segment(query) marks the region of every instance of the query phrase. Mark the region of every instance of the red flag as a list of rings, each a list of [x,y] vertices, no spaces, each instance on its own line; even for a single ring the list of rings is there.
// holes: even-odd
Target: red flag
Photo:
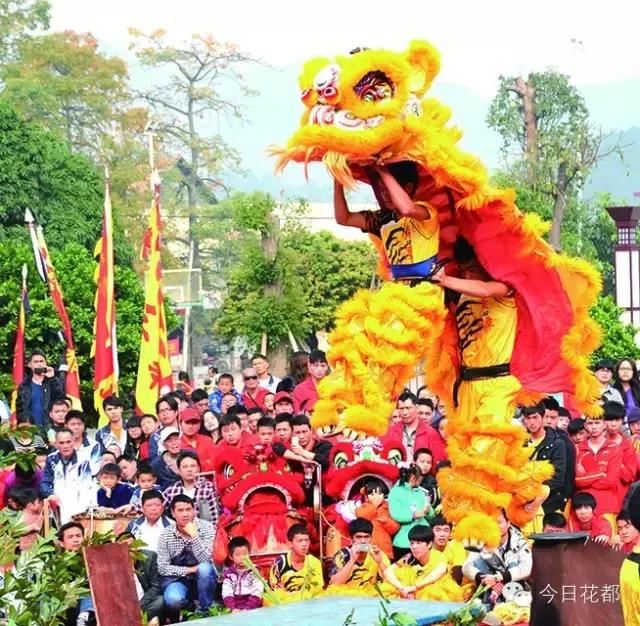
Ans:
[[[65,392],[70,399],[74,409],[81,410],[79,373],[75,350],[71,325],[65,308],[63,294],[50,258],[48,250],[41,227],[34,224],[33,216],[27,208],[25,219],[29,229],[36,259],[36,265],[41,276],[48,284],[50,295],[62,326],[62,332],[66,345],[66,363],[68,370],[66,375]]]
[[[110,395],[118,394],[118,378],[119,374],[116,332],[116,312],[114,292],[114,258],[113,247],[112,214],[109,179],[107,173],[105,184],[105,191],[102,235],[96,246],[95,255],[98,259],[95,277],[96,287],[95,304],[94,338],[91,354],[94,360],[94,404],[100,416],[99,427],[108,421],[102,405],[104,399]]]
[[[136,412],[141,413],[155,413],[155,404],[159,397],[173,389],[173,381],[168,349],[167,334],[162,286],[161,249],[160,186],[160,179],[156,169],[152,174],[153,189],[153,199],[145,241],[149,262],[145,280],[145,301],[136,390]]]
[[[27,293],[27,266],[23,264],[22,275],[22,285],[20,305],[16,330],[16,334],[14,346],[14,350],[12,374],[14,389],[11,396],[11,405],[10,424],[12,428],[16,426],[17,422],[17,414],[16,410],[17,398],[17,389],[24,379],[25,375],[25,341],[26,315],[30,310]]]

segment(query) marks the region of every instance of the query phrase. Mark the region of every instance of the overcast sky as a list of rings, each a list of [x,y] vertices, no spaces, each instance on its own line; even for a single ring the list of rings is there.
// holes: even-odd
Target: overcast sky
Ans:
[[[297,64],[312,55],[343,53],[357,46],[403,48],[411,38],[426,38],[440,49],[444,61],[440,80],[463,84],[488,97],[494,93],[498,74],[522,73],[553,67],[571,75],[575,83],[583,85],[640,78],[640,3],[636,0],[611,0],[595,3],[572,0],[454,0],[435,2],[428,0],[313,0],[308,2],[288,0],[181,0],[177,2],[169,0],[53,0],[52,29],[57,30],[71,29],[95,34],[106,52],[125,56],[129,39],[127,27],[135,27],[146,32],[163,27],[179,40],[197,32],[210,32],[219,38],[237,43],[247,51],[275,65]]]

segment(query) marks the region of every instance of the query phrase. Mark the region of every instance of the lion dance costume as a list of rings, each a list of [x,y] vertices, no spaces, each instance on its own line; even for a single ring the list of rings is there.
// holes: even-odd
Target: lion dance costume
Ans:
[[[280,170],[289,162],[323,161],[331,175],[349,189],[359,182],[373,185],[371,166],[413,161],[420,175],[412,199],[438,217],[436,260],[449,259],[458,234],[470,243],[487,274],[513,289],[512,298],[479,300],[464,296],[456,309],[445,305],[441,287],[428,282],[408,283],[394,270],[395,250],[390,249],[383,235],[371,238],[383,257],[382,277],[396,279],[376,291],[361,291],[339,309],[328,355],[334,371],[320,383],[313,425],[324,430],[348,428],[366,436],[383,436],[396,399],[421,361],[425,360],[428,385],[448,407],[448,454],[453,467],[439,473],[444,513],[456,526],[456,537],[469,546],[497,547],[499,534],[495,519],[500,509],[505,509],[511,521],[520,526],[530,519],[524,505],[545,495],[543,483],[554,471],[546,462],[530,462],[523,444],[526,432],[511,421],[516,404],[528,405],[551,392],[562,392],[574,410],[589,414],[597,413],[598,386],[588,367],[588,356],[599,343],[599,329],[587,314],[600,289],[600,277],[587,263],[558,254],[542,239],[546,227],[534,214],[523,215],[515,205],[513,191],[492,188],[483,164],[457,147],[461,132],[447,124],[451,113],[445,105],[425,95],[439,69],[439,54],[425,41],[413,41],[404,53],[366,49],[333,58],[315,58],[306,63],[300,77],[301,98],[305,108],[300,126],[284,148],[273,148]]]

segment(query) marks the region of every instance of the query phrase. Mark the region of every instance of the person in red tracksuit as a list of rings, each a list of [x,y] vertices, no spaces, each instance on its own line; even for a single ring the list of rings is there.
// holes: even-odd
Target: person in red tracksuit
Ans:
[[[419,417],[416,406],[418,398],[412,393],[406,390],[398,397],[397,406],[401,421],[395,424],[390,425],[389,429],[384,437],[385,441],[395,441],[402,442],[406,452],[406,461],[412,461],[415,451],[425,448],[431,451],[433,458],[433,468],[439,462],[446,459],[445,445],[442,438],[436,430]]]
[[[619,446],[608,440],[604,420],[588,418],[585,425],[588,434],[587,439],[577,446],[576,455],[576,490],[590,493],[597,501],[599,514],[603,515],[615,529],[615,517],[619,511],[619,493],[621,481],[622,461],[622,452]]]
[[[626,411],[624,405],[616,402],[607,401],[603,407],[608,440],[620,448],[622,456],[622,464],[620,478],[620,483],[618,487],[618,511],[622,508],[622,503],[631,483],[635,481],[638,468],[636,454],[632,443],[630,439],[622,434],[622,426]]]

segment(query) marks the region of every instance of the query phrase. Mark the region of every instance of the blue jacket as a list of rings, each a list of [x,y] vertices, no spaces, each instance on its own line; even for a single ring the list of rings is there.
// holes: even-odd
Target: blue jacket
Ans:
[[[221,404],[222,398],[224,394],[219,390],[217,388],[214,392],[209,395],[209,404],[210,410],[217,414],[221,414]],[[233,388],[230,393],[231,393],[236,397],[238,404],[242,404],[242,399],[240,393]]]
[[[142,515],[129,522],[126,531],[132,534],[134,538],[138,539],[140,535],[140,529],[142,524],[146,521],[144,515]],[[171,526],[174,523],[164,514],[160,519],[164,528]]]
[[[133,493],[133,488],[131,485],[124,483],[117,483],[111,492],[111,496],[107,496],[105,489],[101,487],[98,491],[97,496],[97,500],[98,506],[114,509],[129,504]]]

